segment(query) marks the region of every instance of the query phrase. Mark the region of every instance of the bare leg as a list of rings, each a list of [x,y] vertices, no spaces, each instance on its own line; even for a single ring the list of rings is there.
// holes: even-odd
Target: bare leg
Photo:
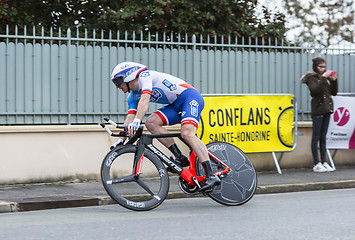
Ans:
[[[195,126],[190,124],[186,124],[181,127],[181,135],[184,140],[188,143],[195,152],[197,156],[200,160],[202,162],[209,160],[208,152],[206,147],[204,143],[196,136],[196,132],[197,130]],[[157,134],[168,133],[170,132],[163,127],[163,123],[159,116],[157,114],[153,113],[153,114],[149,116],[145,124],[150,133]],[[158,140],[165,146],[169,148],[169,147],[175,143],[174,139],[172,138],[159,138]]]
[[[163,123],[159,116],[157,114],[153,113],[153,114],[149,116],[145,123],[145,125],[149,132],[153,133],[154,134],[164,134],[169,133],[169,131],[163,127]],[[160,142],[165,146],[168,148],[175,143],[174,139],[172,138],[158,138],[159,142]]]
[[[183,154],[179,148],[175,143],[175,140],[172,138],[158,138],[158,139],[163,145],[169,149],[172,154],[174,155],[176,163],[182,167],[190,166],[189,165],[189,161],[187,157]],[[146,126],[148,130],[152,133],[157,134],[162,134],[169,133],[169,131],[163,127],[163,123],[161,119],[157,114],[154,113],[150,116],[149,116],[146,122]],[[170,167],[169,169],[168,167],[168,171],[171,171]]]
[[[190,145],[195,152],[197,156],[201,162],[206,172],[206,181],[204,185],[200,190],[201,191],[208,192],[212,191],[212,187],[220,184],[221,182],[219,178],[215,175],[212,169],[211,163],[209,160],[208,152],[206,147],[204,143],[196,136],[196,130],[197,130],[195,126],[191,124],[186,124],[181,127],[181,135],[186,142]]]
[[[186,124],[181,127],[181,135],[184,140],[189,144],[194,151],[197,156],[200,160],[202,162],[209,160],[208,152],[206,147],[204,143],[196,136],[196,132],[197,130],[195,126],[191,124]]]

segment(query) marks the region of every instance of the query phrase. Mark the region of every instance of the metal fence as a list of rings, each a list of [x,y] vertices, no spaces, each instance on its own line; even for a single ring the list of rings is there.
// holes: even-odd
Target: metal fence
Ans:
[[[77,30],[74,34],[69,30],[64,31],[58,30],[55,35],[51,29],[47,37],[43,30],[33,29],[32,35],[25,29],[21,35],[16,27],[15,33],[0,33],[0,125],[29,124],[87,124],[100,122],[102,118],[108,116],[119,122],[123,122],[127,109],[126,96],[115,88],[110,79],[111,70],[118,63],[124,61],[135,61],[147,65],[149,69],[165,72],[181,78],[192,84],[203,94],[276,94],[285,93],[295,95],[298,102],[300,120],[310,120],[310,99],[307,87],[298,81],[311,67],[311,59],[317,55],[326,58],[328,68],[337,70],[339,77],[339,92],[355,92],[355,50],[344,47],[336,49],[316,48],[302,44],[297,46],[279,45],[269,39],[256,39],[252,45],[251,42],[229,37],[184,36],[166,34],[159,36],[151,34],[120,33],[116,32],[114,38],[112,33],[95,32],[90,36]],[[159,106],[153,105],[149,109],[150,113]]]

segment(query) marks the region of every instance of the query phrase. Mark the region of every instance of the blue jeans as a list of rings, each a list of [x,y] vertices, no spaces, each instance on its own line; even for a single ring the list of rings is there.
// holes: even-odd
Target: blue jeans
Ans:
[[[318,141],[319,143],[320,155],[322,163],[326,162],[326,136],[329,124],[330,118],[330,113],[327,114],[319,115],[312,117],[313,126],[312,135],[312,139],[311,146],[314,164],[315,166],[318,162],[319,164],[318,151]]]

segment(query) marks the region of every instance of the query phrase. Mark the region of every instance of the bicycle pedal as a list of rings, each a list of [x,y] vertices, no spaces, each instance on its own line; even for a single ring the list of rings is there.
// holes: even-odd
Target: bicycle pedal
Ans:
[[[196,178],[197,177],[192,177],[192,180],[198,188],[199,189],[202,187]]]

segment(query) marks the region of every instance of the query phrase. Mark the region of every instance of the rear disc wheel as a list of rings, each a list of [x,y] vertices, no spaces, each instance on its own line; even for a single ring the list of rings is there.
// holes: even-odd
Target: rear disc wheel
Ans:
[[[236,206],[237,205],[241,205],[249,201],[255,193],[257,186],[257,176],[253,165],[242,150],[231,144],[224,142],[213,142],[206,145],[209,152],[210,152],[220,160],[231,168],[231,171],[225,175],[221,176],[221,185],[213,187],[212,192],[206,194],[217,202],[226,205]],[[196,161],[196,171],[199,176],[205,176],[205,171],[200,161]],[[216,172],[221,170],[221,165],[211,157],[210,158],[213,171]]]

